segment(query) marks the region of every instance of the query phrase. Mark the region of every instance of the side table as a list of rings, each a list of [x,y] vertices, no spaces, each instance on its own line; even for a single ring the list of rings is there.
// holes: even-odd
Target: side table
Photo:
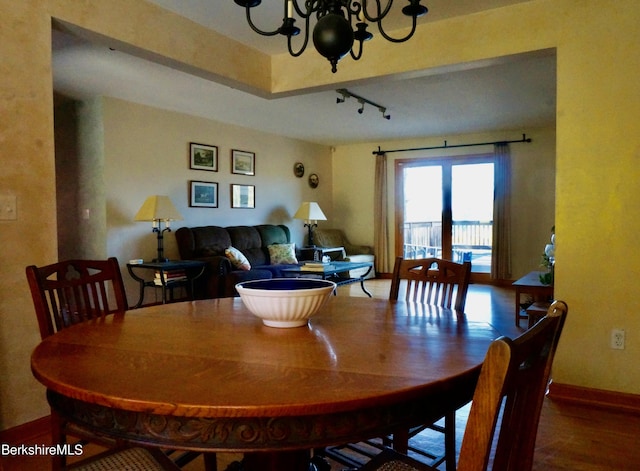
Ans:
[[[132,307],[137,308],[141,306],[143,302],[146,287],[153,287],[162,291],[162,304],[167,303],[167,293],[169,293],[171,302],[173,299],[173,288],[184,287],[187,289],[190,298],[193,299],[193,291],[194,281],[204,273],[206,263],[202,261],[181,260],[179,261],[157,262],[146,262],[135,264],[127,263],[127,269],[132,278],[139,283],[139,298],[137,304]],[[139,275],[136,271],[145,271],[153,271],[154,278],[150,280]]]
[[[540,282],[540,275],[546,273],[545,271],[533,271],[515,281],[512,285],[515,289],[515,323],[519,328],[521,319],[527,319],[529,315],[521,313],[520,298],[520,294],[525,293],[531,295],[534,302],[541,301],[547,301],[553,298],[554,289],[552,285],[545,285]]]

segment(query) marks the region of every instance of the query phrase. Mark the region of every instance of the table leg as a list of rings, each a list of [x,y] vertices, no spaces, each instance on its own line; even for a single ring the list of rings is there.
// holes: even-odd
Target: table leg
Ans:
[[[276,452],[270,453],[266,452],[258,453],[246,453],[243,460],[243,471],[309,471],[310,467],[310,452],[307,450],[300,450],[296,451]]]
[[[139,283],[139,297],[137,302],[133,307],[133,309],[138,308],[142,305],[144,297],[145,281],[144,279],[137,276],[134,272],[129,264],[128,263],[127,268],[129,273],[133,279]]]
[[[517,287],[515,290],[515,325],[520,328],[520,291]]]
[[[371,271],[373,269],[373,265],[371,265],[367,271],[367,272],[363,274],[360,278],[361,289],[362,289],[364,293],[368,295],[368,297],[372,298],[372,294],[366,289],[364,283],[365,279]]]
[[[207,471],[217,471],[217,457],[216,453],[209,453],[205,452],[204,454],[203,452],[204,470]]]

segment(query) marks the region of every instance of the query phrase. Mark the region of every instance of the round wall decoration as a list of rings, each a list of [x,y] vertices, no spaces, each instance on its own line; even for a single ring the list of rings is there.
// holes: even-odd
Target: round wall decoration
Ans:
[[[305,172],[304,164],[300,162],[296,162],[294,165],[293,172],[294,170],[294,175],[299,178],[303,177]]]
[[[319,183],[319,179],[318,175],[314,173],[309,175],[308,183],[311,188],[317,188],[317,187]]]

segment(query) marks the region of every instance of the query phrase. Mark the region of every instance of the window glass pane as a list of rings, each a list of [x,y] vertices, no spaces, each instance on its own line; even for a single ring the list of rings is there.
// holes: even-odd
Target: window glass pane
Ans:
[[[441,258],[442,246],[442,215],[443,209],[442,192],[442,166],[432,166],[408,167],[404,169],[404,238],[403,257],[412,259],[435,256]]]
[[[473,272],[490,272],[491,262],[494,181],[493,163],[454,165],[452,169],[452,217],[453,221],[452,236],[453,261],[472,261]]]

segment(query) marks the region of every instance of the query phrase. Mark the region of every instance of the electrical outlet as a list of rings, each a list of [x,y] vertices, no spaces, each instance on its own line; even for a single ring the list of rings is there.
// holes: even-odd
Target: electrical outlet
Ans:
[[[621,329],[613,329],[611,332],[611,349],[625,349],[625,330]]]

